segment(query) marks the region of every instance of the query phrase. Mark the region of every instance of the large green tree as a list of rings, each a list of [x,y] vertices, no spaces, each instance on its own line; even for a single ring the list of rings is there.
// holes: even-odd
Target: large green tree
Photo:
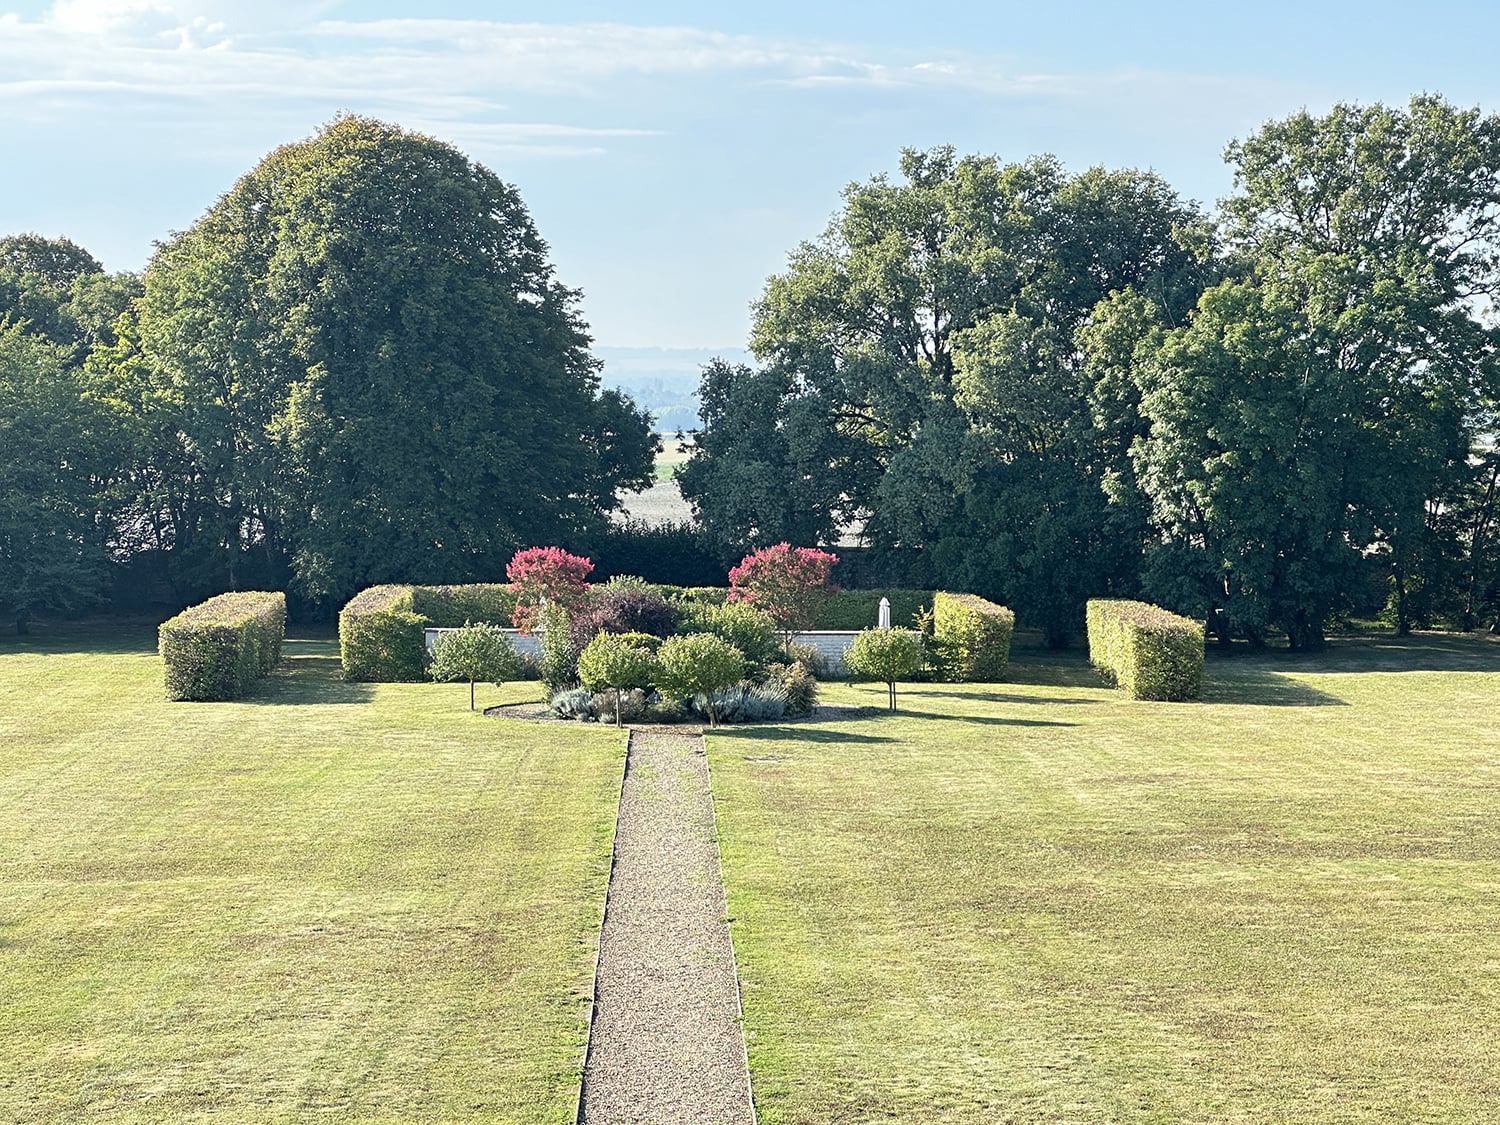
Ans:
[[[112,486],[124,470],[127,448],[81,375],[94,350],[114,344],[114,324],[139,291],[139,280],[130,274],[107,275],[95,258],[72,241],[22,233],[0,238],[0,477],[0,601],[14,613],[20,629],[34,612],[79,610],[101,596],[112,523]]]
[[[1073,177],[1047,156],[1011,165],[942,148],[902,154],[900,183],[882,176],[846,189],[843,208],[822,237],[795,250],[786,273],[771,278],[757,307],[751,343],[764,371],[706,373],[700,447],[682,482],[705,528],[722,535],[742,528],[751,546],[774,540],[828,541],[839,526],[855,525],[877,547],[913,552],[927,581],[954,582],[1008,602],[1058,644],[1081,623],[1084,599],[1130,583],[1144,528],[1138,509],[1109,507],[1100,489],[1105,470],[1125,457],[1093,423],[1088,372],[1076,337],[1097,301],[1127,286],[1151,294],[1166,318],[1183,317],[1205,281],[1202,218],[1152,173],[1093,169]]]
[[[46,611],[70,611],[86,607],[100,592],[106,560],[105,529],[99,514],[100,471],[105,440],[100,412],[87,397],[74,369],[65,364],[58,347],[14,325],[0,329],[0,603],[12,616],[20,633],[34,614]]]
[[[98,261],[84,249],[66,238],[50,239],[34,234],[19,234],[0,238],[0,324],[14,324],[29,334],[42,337],[57,346],[59,358],[69,366],[82,367],[94,349],[115,343],[114,323],[140,291],[139,279],[131,273],[106,274]]]
[[[162,526],[164,540],[222,585],[243,580],[235,567],[291,565],[296,586],[309,596],[340,597],[361,585],[388,580],[449,581],[497,574],[511,553],[528,540],[567,541],[600,526],[620,489],[649,483],[653,442],[647,416],[622,395],[601,392],[575,292],[556,281],[543,243],[515,189],[447,144],[373,120],[348,115],[308,141],[281,147],[248,173],[192,227],[159,248],[147,270],[137,319],[111,368],[117,398],[142,424],[151,458],[141,475],[142,520]]]
[[[1269,624],[1283,629],[1294,647],[1317,647],[1362,558],[1381,553],[1389,560],[1400,627],[1411,624],[1406,594],[1413,577],[1454,545],[1441,514],[1480,483],[1467,461],[1472,441],[1492,425],[1497,383],[1496,334],[1486,323],[1500,259],[1500,120],[1423,95],[1405,110],[1339,105],[1322,118],[1301,112],[1229,148],[1239,190],[1225,205],[1226,234],[1247,271],[1204,294],[1188,325],[1144,336],[1134,371],[1145,428],[1134,448],[1135,473],[1162,536],[1155,586],[1183,610],[1221,610],[1253,637]]]

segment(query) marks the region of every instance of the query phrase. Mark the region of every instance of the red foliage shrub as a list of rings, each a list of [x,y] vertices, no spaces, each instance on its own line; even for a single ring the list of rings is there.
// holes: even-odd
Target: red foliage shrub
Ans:
[[[793,547],[785,542],[749,554],[729,573],[730,585],[729,600],[747,602],[771,616],[786,637],[811,627],[824,603],[835,590],[829,581],[829,574],[838,560],[836,555],[813,548]]]
[[[506,573],[518,601],[512,615],[512,623],[525,633],[535,624],[543,597],[574,612],[585,602],[588,589],[587,575],[593,570],[593,564],[588,558],[572,555],[555,546],[529,548],[518,551],[507,564]]]

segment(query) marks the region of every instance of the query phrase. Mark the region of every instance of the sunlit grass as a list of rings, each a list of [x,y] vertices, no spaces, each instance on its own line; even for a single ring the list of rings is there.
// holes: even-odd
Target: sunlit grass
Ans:
[[[898,716],[711,734],[709,747],[756,1096],[762,1122],[1479,1122],[1492,1120],[1500,1089],[1500,769],[1500,647],[1475,639],[1343,644],[1324,657],[1210,661],[1203,704],[1135,704],[1100,686],[1081,660],[1017,664],[1012,684],[903,687]],[[884,686],[829,689],[829,701],[881,704]]]
[[[11,1121],[572,1121],[624,742],[611,732],[501,722],[469,714],[466,685],[347,685],[337,679],[336,645],[328,641],[289,641],[286,664],[243,703],[166,704],[150,634],[0,640],[0,1120]],[[480,702],[534,697],[536,685],[517,685]]]

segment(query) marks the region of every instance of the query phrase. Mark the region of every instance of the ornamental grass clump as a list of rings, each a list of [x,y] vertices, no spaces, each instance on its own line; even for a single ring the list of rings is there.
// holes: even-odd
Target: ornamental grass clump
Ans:
[[[1204,625],[1148,603],[1124,600],[1094,599],[1087,602],[1087,625],[1090,662],[1134,699],[1158,701],[1186,701],[1198,698],[1201,687],[1204,659]]]
[[[719,723],[734,724],[777,721],[785,715],[788,701],[786,690],[778,681],[769,680],[759,683],[743,681],[708,694],[695,696],[692,701],[692,710],[707,717],[711,708]]]
[[[856,636],[844,656],[845,664],[856,677],[885,683],[888,689],[889,709],[896,712],[896,682],[908,678],[923,666],[924,648],[921,635],[914,630],[898,628],[871,628],[863,631]]]
[[[470,711],[475,709],[475,683],[481,681],[499,683],[519,677],[522,669],[522,659],[502,629],[496,625],[466,623],[463,627],[441,634],[434,645],[429,673],[432,679],[440,682],[469,681]]]
[[[253,681],[267,674],[279,659],[286,621],[285,594],[278,592],[238,592],[219,595],[186,610],[159,626],[159,652],[163,660],[166,698],[172,701],[225,701],[239,698]]]

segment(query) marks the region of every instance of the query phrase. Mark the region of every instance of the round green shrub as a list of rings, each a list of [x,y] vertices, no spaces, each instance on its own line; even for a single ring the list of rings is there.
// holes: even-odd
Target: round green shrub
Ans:
[[[664,642],[657,654],[658,668],[654,685],[665,695],[688,699],[699,695],[710,697],[707,706],[710,725],[717,726],[717,713],[712,702],[713,692],[737,684],[745,672],[745,660],[742,651],[710,632],[675,636]]]
[[[914,630],[894,628],[884,629],[874,628],[865,630],[857,635],[844,656],[845,664],[856,677],[884,682],[888,685],[890,710],[896,711],[896,681],[909,677],[922,666],[923,656],[922,636]]]

